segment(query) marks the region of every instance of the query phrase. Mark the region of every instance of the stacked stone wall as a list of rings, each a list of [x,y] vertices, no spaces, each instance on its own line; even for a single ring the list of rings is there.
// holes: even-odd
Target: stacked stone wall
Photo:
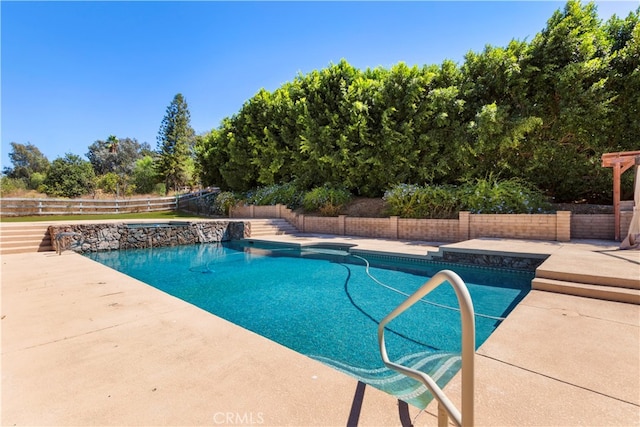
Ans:
[[[78,252],[93,252],[111,250],[146,248],[217,242],[240,239],[248,236],[249,231],[244,222],[234,221],[200,221],[196,222],[132,224],[125,223],[53,225],[48,228],[54,250],[61,252],[68,249]]]

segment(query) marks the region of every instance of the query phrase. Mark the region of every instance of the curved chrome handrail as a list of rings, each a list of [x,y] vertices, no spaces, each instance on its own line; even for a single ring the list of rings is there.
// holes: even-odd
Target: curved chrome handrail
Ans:
[[[475,344],[475,325],[474,310],[470,295],[464,282],[455,272],[448,270],[442,270],[432,277],[381,321],[378,327],[378,338],[381,356],[384,363],[387,367],[422,382],[432,393],[439,403],[439,425],[447,425],[447,415],[459,426],[474,426],[474,366]],[[424,373],[416,370],[390,361],[387,354],[384,336],[384,329],[387,324],[433,290],[447,281],[454,289],[460,306],[462,329],[462,406],[462,411],[460,412],[431,377]]]

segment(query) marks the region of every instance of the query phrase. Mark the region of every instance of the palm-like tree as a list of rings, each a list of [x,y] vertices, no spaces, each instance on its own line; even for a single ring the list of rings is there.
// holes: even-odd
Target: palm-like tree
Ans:
[[[108,147],[110,153],[117,154],[118,150],[119,141],[117,137],[114,135],[110,135],[107,139],[107,149]]]

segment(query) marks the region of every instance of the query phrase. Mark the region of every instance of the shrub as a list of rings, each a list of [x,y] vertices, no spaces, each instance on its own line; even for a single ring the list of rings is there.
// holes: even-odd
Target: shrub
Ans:
[[[392,216],[398,216],[407,218],[414,217],[413,215],[416,208],[416,194],[419,190],[419,186],[411,184],[399,184],[384,192],[383,199],[387,208],[387,213]]]
[[[154,168],[154,159],[150,156],[146,156],[137,160],[136,160],[132,176],[132,180],[135,185],[136,192],[140,194],[147,194],[153,192],[155,186],[159,179]]]
[[[22,190],[22,191],[26,190],[26,184],[24,180],[17,178],[10,178],[6,176],[2,176],[0,183],[0,196],[5,197],[11,197],[12,194]]]
[[[541,213],[549,210],[550,206],[542,193],[525,182],[517,179],[499,181],[491,178],[485,179],[480,179],[473,183],[468,183],[459,188],[459,195],[463,209],[477,214],[484,213],[490,214],[509,213]]]
[[[460,209],[455,187],[451,186],[422,186],[404,184],[400,184],[385,192],[383,199],[387,207],[387,213],[405,218],[451,218],[455,217]]]
[[[246,194],[246,203],[260,206],[282,204],[291,209],[295,209],[300,206],[302,200],[303,194],[296,186],[295,184],[290,182],[291,183],[277,184],[259,188]]]
[[[37,190],[41,188],[46,178],[46,174],[38,172],[33,172],[29,178],[29,181],[28,188],[31,189]]]
[[[490,178],[467,183],[459,187],[451,186],[422,186],[403,184],[398,185],[385,192],[383,199],[387,207],[387,213],[405,218],[455,218],[460,211],[469,211],[473,213],[541,213],[549,210],[550,206],[541,192],[522,181],[516,179],[501,181]]]
[[[238,203],[239,199],[234,193],[230,192],[219,192],[215,197],[212,203],[212,209],[214,214],[223,215],[227,216],[231,207]]]
[[[42,185],[45,191],[48,196],[73,198],[86,194],[94,190],[95,176],[91,163],[82,159],[78,155],[70,154],[66,154],[65,157],[55,159],[52,164]]]
[[[306,193],[303,198],[302,204],[305,211],[314,212],[318,212],[324,216],[335,216],[341,213],[345,206],[351,199],[351,194],[345,189],[333,188],[326,185],[321,187],[317,187]]]
[[[119,180],[118,175],[113,172],[109,172],[105,174],[98,177],[96,181],[98,189],[102,190],[103,192],[112,194],[116,194],[118,188]]]
[[[164,183],[158,183],[153,186],[153,194],[156,194],[160,196],[165,196],[167,193],[166,188],[166,184]]]

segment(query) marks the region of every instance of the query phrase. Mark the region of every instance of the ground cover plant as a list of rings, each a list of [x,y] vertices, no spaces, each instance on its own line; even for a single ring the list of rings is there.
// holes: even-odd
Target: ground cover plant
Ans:
[[[317,187],[304,194],[303,201],[303,206],[306,211],[313,212],[317,212],[323,216],[336,216],[342,213],[347,204],[351,199],[351,195],[346,189],[340,188],[335,188],[326,185],[321,187]]]
[[[490,178],[479,180],[461,185],[432,186],[428,185],[422,186],[401,184],[393,187],[385,193],[384,198],[388,214],[408,218],[456,218],[461,210],[477,214],[491,214],[544,213],[551,210],[551,206],[542,193],[526,184],[517,180],[509,180],[501,181]]]
[[[409,218],[456,218],[461,210],[479,214],[547,213],[553,209],[543,193],[525,182],[517,179],[503,180],[491,177],[457,185],[428,185],[398,184],[386,191],[383,197],[384,205],[384,214]],[[244,195],[224,192],[217,195],[218,212],[228,214],[230,207],[238,203],[257,206],[283,204],[296,209],[284,195],[295,195],[295,201],[303,200],[297,209],[301,212],[317,214],[324,216],[335,216],[345,213],[353,195],[344,188],[337,188],[325,185],[303,193],[292,184],[286,186],[276,185],[264,187]]]
[[[299,207],[304,196],[302,191],[293,183],[285,183],[281,184],[276,184],[268,186],[260,187],[254,190],[247,192],[244,197],[248,204],[261,205],[271,205],[282,204],[292,209]]]
[[[301,190],[295,183],[286,183],[260,187],[245,193],[222,192],[217,196],[214,205],[215,211],[221,214],[228,214],[229,208],[238,203],[250,205],[264,206],[282,204],[293,210],[300,209],[306,212],[311,212],[326,216],[335,216],[342,212],[352,197],[351,193],[343,188],[338,188],[326,185],[306,191]]]

